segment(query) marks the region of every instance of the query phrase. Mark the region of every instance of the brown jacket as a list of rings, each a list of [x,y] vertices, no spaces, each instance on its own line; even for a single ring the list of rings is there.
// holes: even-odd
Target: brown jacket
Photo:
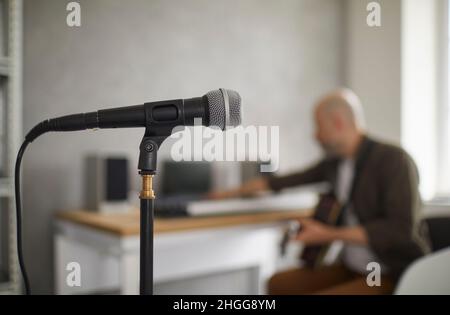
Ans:
[[[402,149],[393,145],[385,144],[365,137],[358,149],[356,160],[357,165],[365,149],[371,145],[358,176],[351,202],[355,213],[359,220],[366,230],[370,247],[385,265],[389,267],[391,275],[397,278],[406,267],[413,261],[429,251],[429,246],[426,228],[421,223],[421,201],[418,189],[418,173],[415,164],[410,156]],[[278,190],[288,187],[318,182],[329,182],[333,188],[336,182],[337,168],[340,159],[334,158],[329,158],[321,161],[313,167],[298,173],[280,177],[272,177],[269,181],[270,187],[274,190]]]

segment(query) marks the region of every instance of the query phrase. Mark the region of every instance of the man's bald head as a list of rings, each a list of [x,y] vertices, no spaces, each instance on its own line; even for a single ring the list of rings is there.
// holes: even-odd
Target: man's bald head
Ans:
[[[359,98],[352,90],[345,88],[341,88],[329,92],[318,101],[316,107],[316,113],[325,115],[326,118],[333,118],[334,115],[340,115],[344,122],[353,125],[356,129],[365,130],[365,123],[361,103]]]
[[[335,155],[346,155],[353,142],[364,133],[365,125],[361,103],[357,95],[352,91],[345,88],[341,88],[328,93],[317,101],[315,109],[316,133],[316,138],[328,154],[329,153]]]

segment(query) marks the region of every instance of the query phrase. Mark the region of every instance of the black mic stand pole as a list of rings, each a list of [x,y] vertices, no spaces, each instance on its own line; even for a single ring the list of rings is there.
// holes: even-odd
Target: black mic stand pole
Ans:
[[[152,185],[153,177],[155,175],[157,166],[157,151],[165,139],[171,135],[176,121],[159,121],[154,119],[153,114],[153,106],[158,106],[158,103],[145,105],[146,128],[144,136],[139,147],[140,155],[139,153],[138,169],[142,179],[142,188],[139,196],[140,200],[140,291],[140,295],[153,295],[153,241],[154,237],[153,233],[154,217],[154,202],[155,196]]]
[[[155,196],[152,185],[153,176],[156,172],[157,152],[160,141],[159,137],[144,136],[139,148],[140,152],[138,165],[139,173],[142,179],[142,189],[139,196],[140,200],[140,295],[153,295],[153,239],[154,209],[154,202]]]

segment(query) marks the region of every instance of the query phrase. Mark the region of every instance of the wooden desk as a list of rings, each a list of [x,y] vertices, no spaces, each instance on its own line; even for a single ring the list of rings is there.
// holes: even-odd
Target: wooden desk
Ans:
[[[200,217],[174,218],[156,218],[155,223],[154,256],[154,271],[155,293],[172,294],[258,294],[265,293],[265,285],[268,278],[275,272],[279,262],[279,243],[284,221],[310,215],[310,210],[279,211],[232,215]],[[139,256],[139,211],[122,214],[102,214],[84,211],[67,211],[56,214],[54,243],[55,249],[55,291],[60,294],[87,293],[119,289],[122,294],[138,294]],[[68,273],[66,267],[69,262],[77,262],[82,267],[82,287],[68,287],[66,280]],[[201,285],[197,287],[189,282],[189,292],[185,292],[186,285],[179,285],[187,279],[202,279],[216,276],[221,279],[212,281],[221,285],[206,288]],[[225,273],[235,271],[239,275],[245,274],[245,281],[239,280],[233,283],[232,276],[219,276]],[[237,288],[235,283],[240,283]]]
[[[155,233],[163,233],[202,229],[218,228],[250,224],[261,224],[294,219],[307,216],[311,213],[306,210],[298,210],[296,211],[277,211],[254,213],[225,215],[199,217],[163,218],[155,218],[154,229]],[[83,225],[103,231],[123,236],[138,235],[140,230],[139,221],[139,211],[132,211],[128,213],[112,214],[105,214],[80,210],[81,211],[71,211],[61,212],[56,215],[58,219]]]

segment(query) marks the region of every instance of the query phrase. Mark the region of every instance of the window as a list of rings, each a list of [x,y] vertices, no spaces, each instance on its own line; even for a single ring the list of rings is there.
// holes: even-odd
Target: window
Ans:
[[[440,68],[442,73],[438,73],[439,79],[438,89],[440,89],[439,93],[440,97],[439,106],[438,135],[438,167],[437,186],[435,198],[438,201],[450,202],[450,116],[450,103],[449,99],[450,83],[450,61],[450,6],[448,5],[448,1],[443,1],[444,9],[440,20],[442,26],[439,36],[442,40],[442,45],[439,46],[441,51],[439,60]]]
[[[409,0],[402,2],[402,71],[402,130],[401,134],[402,144],[415,160],[420,172],[420,188],[422,197],[427,201],[450,203],[450,104],[449,100],[450,82],[450,25],[448,1],[431,1]]]

